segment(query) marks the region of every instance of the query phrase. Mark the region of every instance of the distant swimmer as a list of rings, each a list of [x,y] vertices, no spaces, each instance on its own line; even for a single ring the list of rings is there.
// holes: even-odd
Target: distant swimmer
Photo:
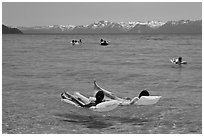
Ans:
[[[170,61],[174,64],[178,64],[179,65],[183,64],[187,64],[187,62],[182,60],[182,57],[178,57],[177,59],[172,58],[174,59],[170,59]]]
[[[73,40],[69,43],[72,43],[72,45],[81,45],[82,44],[82,40],[81,39],[79,40]]]
[[[110,41],[107,41],[103,39],[102,40],[101,38],[100,43],[102,46],[107,46],[109,42]]]
[[[182,62],[182,57],[178,57],[175,62],[177,64],[181,64]]]

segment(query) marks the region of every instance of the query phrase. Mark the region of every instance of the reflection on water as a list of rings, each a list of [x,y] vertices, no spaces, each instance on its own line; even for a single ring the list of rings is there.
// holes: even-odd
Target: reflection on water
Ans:
[[[84,125],[88,128],[93,128],[100,129],[107,128],[116,124],[127,123],[134,125],[143,125],[149,121],[147,119],[135,118],[137,117],[132,118],[128,117],[112,116],[95,116],[85,115],[67,114],[56,114],[56,116],[63,118],[62,121],[75,123],[79,125]]]

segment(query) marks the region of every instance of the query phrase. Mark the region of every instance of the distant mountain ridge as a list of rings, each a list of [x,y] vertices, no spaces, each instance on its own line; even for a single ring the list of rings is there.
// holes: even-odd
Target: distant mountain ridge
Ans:
[[[2,25],[2,34],[22,34],[22,32],[16,28],[11,28],[4,25]]]
[[[117,22],[106,21],[102,20],[102,21],[95,22],[88,25],[80,25],[76,26],[72,25],[57,25],[45,26],[25,27],[16,27],[20,30],[25,34],[55,34],[87,34],[85,33],[92,34],[106,34],[113,33],[111,34],[122,33],[145,34],[157,34],[162,33],[160,34],[173,33],[177,34],[180,33],[185,33],[192,34],[190,33],[201,34],[202,32],[202,20],[198,20],[194,21],[187,20],[173,21],[169,21],[165,23],[160,21],[155,21],[139,22],[141,21],[135,22],[130,22],[126,23],[122,22],[117,23]]]

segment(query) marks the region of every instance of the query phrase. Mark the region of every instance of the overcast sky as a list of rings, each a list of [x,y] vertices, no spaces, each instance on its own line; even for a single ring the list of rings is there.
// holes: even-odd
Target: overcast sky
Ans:
[[[94,3],[90,2],[58,2],[60,3],[54,2],[33,2],[35,3],[27,2],[3,2],[2,7],[2,23],[8,26],[26,26],[49,25],[87,25],[94,22],[102,20],[106,20],[114,22],[144,21],[148,21],[152,20],[159,21],[164,21],[164,22],[172,20],[198,20],[202,19],[202,2],[165,2],[163,3],[157,2],[98,2]]]

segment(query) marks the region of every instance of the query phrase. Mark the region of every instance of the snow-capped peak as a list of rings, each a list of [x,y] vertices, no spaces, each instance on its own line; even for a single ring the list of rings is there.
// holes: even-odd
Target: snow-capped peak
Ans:
[[[135,23],[138,25],[146,25],[153,28],[159,27],[165,24],[164,22],[158,21],[153,21],[141,22],[139,21]]]
[[[98,28],[102,28],[108,26],[112,24],[112,22],[104,20],[100,20],[102,21],[95,22],[87,26],[88,27],[95,29]]]
[[[155,27],[159,27],[165,24],[164,22],[158,21],[148,21],[148,26],[155,28]]]
[[[137,23],[135,22],[129,22],[127,23],[123,22],[118,23],[124,28],[128,30],[129,29],[133,28]]]
[[[178,21],[171,21],[167,22],[172,24],[172,25],[185,24],[191,22],[190,20],[182,20]]]

